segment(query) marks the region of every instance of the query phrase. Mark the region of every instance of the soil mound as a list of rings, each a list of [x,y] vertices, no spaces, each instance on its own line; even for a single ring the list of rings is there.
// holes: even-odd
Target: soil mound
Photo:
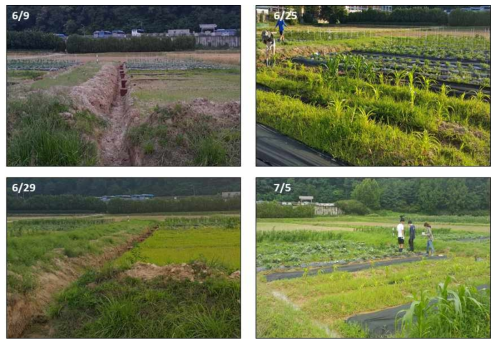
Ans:
[[[216,273],[204,264],[198,262],[191,264],[172,264],[164,266],[158,266],[154,264],[138,262],[137,261],[130,270],[124,272],[124,275],[129,277],[142,279],[148,281],[160,277],[180,281],[188,280],[192,282],[197,281],[203,281],[212,276],[216,275]]]
[[[130,140],[129,145],[129,152],[134,165],[151,166],[184,166],[193,165],[194,154],[192,143],[192,137],[206,137],[212,134],[227,131],[239,131],[241,107],[240,102],[235,101],[218,103],[201,98],[188,102],[179,102],[163,107],[155,109],[141,124],[131,130],[143,128],[140,132],[156,133],[151,137],[147,139],[155,148],[149,151],[146,155],[142,147],[146,139]]]
[[[111,64],[105,64],[95,76],[86,82],[73,88],[70,94],[78,110],[88,110],[93,113],[104,118],[110,112],[113,101],[118,91],[119,79],[119,74],[118,67]]]

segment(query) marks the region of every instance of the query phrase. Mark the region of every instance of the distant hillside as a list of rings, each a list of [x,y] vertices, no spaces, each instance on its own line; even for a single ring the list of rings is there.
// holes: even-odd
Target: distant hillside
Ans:
[[[108,6],[26,6],[17,5],[15,6],[7,6],[7,29],[12,31],[33,30],[51,33],[78,34],[90,34],[97,30],[122,30],[128,33],[135,28],[141,28],[148,32],[164,32],[170,29],[189,29],[193,31],[199,31],[199,24],[214,23],[220,28],[229,29],[240,29],[240,6]],[[30,15],[28,20],[17,21],[12,19],[12,12],[27,11]]]

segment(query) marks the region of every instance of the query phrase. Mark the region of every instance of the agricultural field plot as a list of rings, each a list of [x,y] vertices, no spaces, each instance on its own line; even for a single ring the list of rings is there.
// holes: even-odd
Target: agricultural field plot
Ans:
[[[273,129],[345,164],[368,166],[490,166],[490,92],[491,76],[489,31],[470,29],[453,31],[397,27],[386,29],[316,28],[312,30],[296,25],[285,36],[285,42],[277,42],[277,53],[266,62],[265,47],[260,41],[261,29],[257,33],[257,122]],[[268,151],[262,161],[269,165],[274,165]]]
[[[356,231],[257,231],[257,337],[262,338],[335,338],[395,337],[410,338],[443,337],[460,338],[467,337],[488,338],[490,333],[489,315],[490,253],[489,233],[482,233],[442,229],[434,231],[436,254],[430,258],[425,257],[425,239],[417,237],[415,241],[415,252],[398,252],[397,243],[389,228],[374,227]],[[438,321],[439,315],[432,306],[436,296],[448,295],[452,291],[460,295],[463,306],[462,318],[449,317],[450,324]],[[410,325],[409,320],[418,312],[410,308],[413,301],[422,301],[422,314]],[[479,301],[478,307],[466,305],[468,293]],[[375,328],[373,324],[378,316],[370,317],[370,313],[379,312],[386,318],[379,317]],[[443,302],[443,316],[450,305]],[[487,291],[475,292],[478,287],[487,287]],[[403,311],[396,315],[391,308]],[[446,283],[443,291],[439,283]],[[359,323],[360,319],[367,319],[366,323]],[[475,329],[471,324],[478,325]]]
[[[257,219],[257,231],[265,231],[302,230],[324,231],[333,230],[356,231],[366,228],[374,227],[383,227],[390,228],[394,227],[393,220],[399,215],[393,214],[386,216],[381,216],[377,215],[371,216],[355,216],[345,215],[333,217],[326,216],[311,218],[288,218],[284,219],[272,218],[261,218]],[[431,221],[434,229],[450,229],[471,232],[490,233],[490,217],[468,216],[426,216],[415,214],[408,214],[407,217],[415,222],[423,223],[426,221]]]
[[[128,222],[117,222],[101,219],[52,219],[31,219],[9,222],[7,226],[7,266],[8,333],[9,337],[20,337],[35,315],[42,314],[44,309],[50,301],[52,295],[67,286],[89,267],[98,267],[107,261],[126,251],[128,246],[144,237],[150,231],[154,223],[150,221],[135,220]]]
[[[224,53],[218,60],[213,53],[203,51],[186,53],[131,54],[123,55],[107,53],[102,56],[56,54],[43,58],[32,55],[15,55],[8,59],[7,70],[9,102],[8,106],[9,140],[8,151],[9,165],[196,165],[239,165],[240,159],[240,73],[238,52]],[[22,113],[28,113],[30,118],[22,117]]]
[[[240,240],[239,217],[216,216],[165,218],[161,221],[133,219],[117,220],[101,217],[14,220],[8,223],[8,307],[9,337],[42,338],[238,338],[240,333]]]

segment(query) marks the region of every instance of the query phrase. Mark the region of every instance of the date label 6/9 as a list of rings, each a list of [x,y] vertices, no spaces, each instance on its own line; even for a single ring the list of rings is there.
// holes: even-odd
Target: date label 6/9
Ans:
[[[12,19],[16,21],[27,20],[28,20],[30,16],[29,12],[23,11],[19,11],[21,12],[13,12],[12,15]]]
[[[20,183],[18,184],[13,184],[12,186],[12,190],[13,192],[18,194],[25,193],[32,193],[36,191],[36,185],[34,184]]]
[[[275,192],[278,193],[282,194],[284,192],[291,192],[292,189],[291,184],[285,183],[281,183],[283,184],[274,184],[275,188]]]

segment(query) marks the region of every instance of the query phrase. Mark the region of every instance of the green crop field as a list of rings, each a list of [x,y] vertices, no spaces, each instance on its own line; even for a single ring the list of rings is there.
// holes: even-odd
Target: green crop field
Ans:
[[[352,338],[378,337],[425,338],[445,337],[454,338],[488,338],[490,334],[490,308],[489,289],[479,293],[475,288],[485,285],[489,287],[491,275],[489,217],[411,215],[417,227],[414,252],[409,252],[407,239],[403,253],[398,252],[397,240],[391,226],[387,224],[389,217],[372,215],[364,217],[354,216],[276,219],[259,219],[257,226],[257,337],[262,338]],[[383,335],[370,333],[367,325],[347,321],[350,317],[408,304],[398,316],[388,323],[393,325],[398,319],[399,325],[393,333]],[[426,238],[421,235],[423,228],[420,224],[425,219],[441,226],[433,226],[435,255],[440,260],[432,260],[426,256]],[[408,258],[415,261],[384,266],[378,266],[383,262]],[[280,280],[267,280],[274,274],[285,275],[298,272],[294,277]],[[361,264],[367,264],[365,268],[352,271],[346,269]],[[443,296],[455,296],[452,300],[438,299]],[[439,307],[433,304],[437,297]],[[469,225],[475,229],[464,230]],[[460,311],[453,306],[460,306]]]
[[[115,262],[119,264],[134,262],[139,258],[144,261],[158,265],[167,265],[173,263],[185,263],[198,260],[222,266],[229,270],[234,271],[240,268],[240,232],[238,228],[228,229],[223,229],[211,227],[176,229],[162,228],[156,231],[152,236],[135,248],[125,254]]]
[[[489,31],[471,29],[461,30],[398,27],[377,29],[349,27],[315,27],[295,25],[287,29],[284,42],[277,42],[277,53],[266,63],[263,45],[260,41],[261,30],[275,28],[262,26],[257,29],[257,121],[350,165],[373,166],[490,166],[490,126],[491,116],[489,88],[491,75]]]

